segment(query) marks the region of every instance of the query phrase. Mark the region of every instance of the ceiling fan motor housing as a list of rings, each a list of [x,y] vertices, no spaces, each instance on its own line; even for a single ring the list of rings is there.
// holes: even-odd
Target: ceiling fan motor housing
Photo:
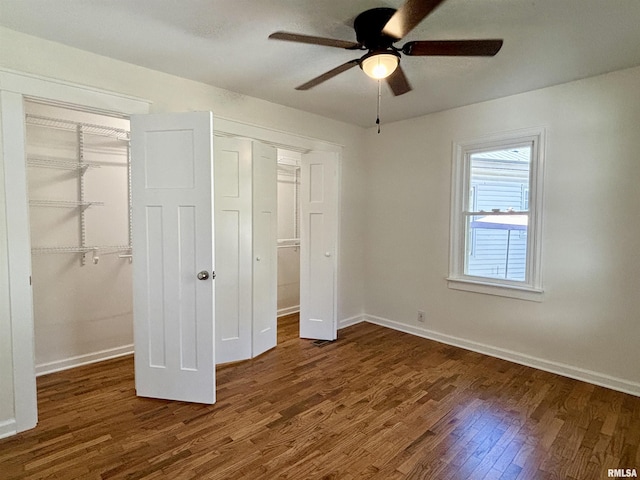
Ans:
[[[368,49],[376,51],[386,50],[390,48],[396,39],[382,33],[384,27],[397,9],[381,7],[368,10],[358,15],[354,22],[354,27],[356,34],[357,41]]]

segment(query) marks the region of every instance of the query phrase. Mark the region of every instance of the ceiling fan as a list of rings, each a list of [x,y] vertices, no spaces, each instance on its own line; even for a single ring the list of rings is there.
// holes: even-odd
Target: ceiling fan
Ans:
[[[385,79],[394,95],[398,96],[411,91],[411,87],[400,65],[401,56],[495,56],[503,45],[503,39],[465,40],[435,40],[409,41],[399,48],[393,45],[404,37],[445,0],[408,0],[397,10],[390,8],[376,8],[365,11],[358,15],[353,23],[356,36],[356,42],[279,31],[269,35],[270,39],[280,40],[333,47],[351,50],[368,50],[361,58],[351,60],[297,87],[296,90],[308,90],[358,65],[369,76],[375,79]]]

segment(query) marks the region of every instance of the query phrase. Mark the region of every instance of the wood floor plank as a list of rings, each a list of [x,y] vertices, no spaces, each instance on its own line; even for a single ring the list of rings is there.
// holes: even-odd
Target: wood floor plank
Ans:
[[[278,347],[251,361],[217,367],[218,403],[212,406],[135,397],[133,359],[127,357],[38,377],[39,424],[35,429],[0,441],[0,477],[4,480],[52,478],[69,479],[327,479],[449,479],[586,480],[606,478],[608,468],[640,468],[640,398],[372,325],[360,324],[341,330],[338,340],[320,347],[299,338],[296,314],[279,320]]]

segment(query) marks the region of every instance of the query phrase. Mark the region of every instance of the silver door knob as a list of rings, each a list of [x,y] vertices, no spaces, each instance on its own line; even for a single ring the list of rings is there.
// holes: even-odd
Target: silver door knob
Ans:
[[[197,274],[197,278],[200,280],[207,280],[209,277],[209,273],[206,271],[202,271]]]
[[[324,257],[331,257],[331,252],[326,251],[324,255],[326,256]]]

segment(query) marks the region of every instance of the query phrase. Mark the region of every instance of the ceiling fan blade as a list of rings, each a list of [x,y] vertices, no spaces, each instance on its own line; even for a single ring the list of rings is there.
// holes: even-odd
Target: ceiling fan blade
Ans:
[[[359,59],[354,59],[339,66],[297,87],[296,86],[296,90],[308,90],[340,74],[350,69],[359,64]]]
[[[272,39],[302,43],[318,45],[333,47],[347,49],[360,49],[361,45],[359,43],[335,39],[320,37],[278,31],[269,35],[268,39]]]
[[[396,69],[390,76],[386,78],[387,83],[393,92],[394,96],[398,96],[407,93],[412,90],[412,89],[405,75],[403,70],[399,64]]]
[[[492,56],[496,55],[503,45],[503,39],[488,39],[484,40],[456,40],[434,41],[415,41],[409,42],[402,47],[402,53],[411,56]]]
[[[404,37],[414,28],[428,15],[445,0],[406,0],[406,2],[396,11],[383,28],[382,33],[394,38],[399,39]]]

